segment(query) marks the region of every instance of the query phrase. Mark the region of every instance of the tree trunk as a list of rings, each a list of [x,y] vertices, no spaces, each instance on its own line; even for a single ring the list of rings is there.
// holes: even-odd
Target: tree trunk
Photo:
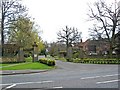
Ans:
[[[4,52],[3,44],[4,46],[4,42],[3,29],[1,24],[1,45],[2,51],[1,55],[3,56],[3,52],[4,54],[3,50]]]
[[[2,14],[1,27],[1,46],[2,50],[1,54],[3,57],[4,51],[4,46],[3,48],[4,44],[4,17],[3,10],[3,6],[2,8]]]
[[[67,58],[69,57],[68,54],[69,49],[68,51],[69,47],[67,45],[66,50],[66,54]]]
[[[112,55],[113,50],[112,43],[110,43],[109,55],[110,58],[114,57]]]

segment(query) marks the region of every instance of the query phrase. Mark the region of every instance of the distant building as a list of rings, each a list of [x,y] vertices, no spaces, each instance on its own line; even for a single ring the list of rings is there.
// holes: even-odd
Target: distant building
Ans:
[[[20,47],[19,45],[15,44],[4,44],[3,48],[4,46],[4,52],[3,52],[5,56],[8,56],[13,55],[14,57],[14,53],[15,54],[19,51]]]
[[[98,40],[91,40],[89,39],[84,42],[81,42],[79,45],[79,47],[83,49],[84,53],[85,51],[87,55],[95,55],[108,54],[109,48],[110,48],[109,44],[106,39]]]
[[[54,42],[50,44],[49,45],[48,49],[47,47],[49,54],[54,56],[59,55],[60,52],[66,52],[66,45],[61,43],[56,43]]]
[[[115,46],[115,50],[117,54],[117,56],[118,54],[120,59],[120,31],[115,35],[115,39],[116,45]]]

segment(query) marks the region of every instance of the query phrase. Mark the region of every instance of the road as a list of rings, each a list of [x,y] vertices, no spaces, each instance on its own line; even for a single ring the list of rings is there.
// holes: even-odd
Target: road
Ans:
[[[3,89],[16,88],[40,88],[44,89],[49,88],[118,88],[118,82],[120,85],[120,73],[118,73],[118,65],[99,64],[88,64],[72,63],[68,62],[56,61],[56,63],[57,69],[56,69],[41,73],[27,74],[15,75],[1,76],[2,78],[2,84],[0,84],[0,87],[1,85]]]

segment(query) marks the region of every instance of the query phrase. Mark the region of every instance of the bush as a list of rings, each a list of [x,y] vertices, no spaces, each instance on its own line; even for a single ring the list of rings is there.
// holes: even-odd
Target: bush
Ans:
[[[59,60],[59,57],[58,56],[54,56],[55,60]]]
[[[26,60],[24,61],[28,62],[32,62],[33,58],[31,56],[24,59]]]
[[[74,61],[72,62],[76,63],[80,63],[80,59],[78,58],[72,60]]]
[[[120,60],[114,59],[100,59],[94,58],[96,59],[88,58],[82,59],[78,58],[77,59],[73,59],[73,62],[76,63],[86,63],[99,64],[120,64]]]
[[[17,56],[13,56],[15,57],[3,57],[0,59],[0,63],[20,63],[25,62],[25,60],[21,61],[18,60]]]
[[[73,54],[73,58],[79,58],[79,54],[81,53],[77,52]]]
[[[39,58],[39,62],[45,64],[49,66],[55,66],[55,60],[53,60],[45,58],[41,58],[40,60]]]
[[[73,62],[73,59],[69,58],[66,58],[66,61],[69,62]]]
[[[47,59],[46,58],[42,58],[38,61],[40,61],[40,63],[47,64]]]
[[[55,61],[53,60],[47,60],[47,65],[50,66],[54,66],[55,65]]]

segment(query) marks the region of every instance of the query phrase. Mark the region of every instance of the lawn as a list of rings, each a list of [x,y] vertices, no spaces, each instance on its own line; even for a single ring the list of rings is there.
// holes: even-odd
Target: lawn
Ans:
[[[54,66],[50,66],[43,64],[42,64],[38,62],[33,62],[35,63],[30,62],[30,63],[19,64],[6,67],[3,66],[4,64],[2,66],[4,67],[0,68],[0,70],[25,70],[29,69],[34,70],[39,70],[52,69],[54,68]],[[10,64],[9,63],[9,65],[10,65]]]
[[[0,67],[4,67],[5,65],[5,67],[14,65],[19,64],[25,64],[23,63],[8,63],[6,64],[2,63],[4,64],[0,63]]]
[[[8,66],[10,64],[0,64],[0,67],[4,66]]]

